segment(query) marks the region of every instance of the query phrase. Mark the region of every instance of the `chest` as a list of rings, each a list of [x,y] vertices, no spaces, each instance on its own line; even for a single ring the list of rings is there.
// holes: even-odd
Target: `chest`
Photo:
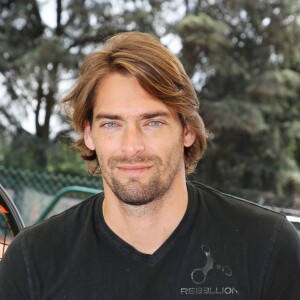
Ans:
[[[246,269],[237,257],[234,261],[229,259],[228,255],[220,255],[213,245],[206,244],[199,241],[195,243],[185,243],[170,250],[167,255],[160,257],[136,257],[128,252],[105,246],[98,249],[92,249],[84,256],[79,253],[74,253],[64,260],[60,270],[50,269],[45,275],[45,285],[40,291],[43,300],[54,299],[101,299],[105,300],[112,299],[161,299],[165,300],[184,299],[252,299],[248,276]]]

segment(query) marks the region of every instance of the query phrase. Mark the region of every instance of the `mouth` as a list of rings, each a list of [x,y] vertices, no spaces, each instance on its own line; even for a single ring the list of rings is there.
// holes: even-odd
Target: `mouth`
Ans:
[[[139,176],[144,174],[152,168],[152,166],[148,165],[142,165],[139,164],[135,165],[123,165],[117,166],[117,169],[128,176],[133,177]]]

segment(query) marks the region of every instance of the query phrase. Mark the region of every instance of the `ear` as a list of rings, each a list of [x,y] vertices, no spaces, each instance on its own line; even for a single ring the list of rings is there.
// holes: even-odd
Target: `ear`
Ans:
[[[184,145],[185,147],[189,147],[192,146],[196,139],[196,135],[194,129],[191,128],[189,124],[185,124],[184,129]]]
[[[84,141],[86,146],[91,150],[95,150],[94,142],[93,142],[91,126],[89,122],[87,122],[84,129]]]

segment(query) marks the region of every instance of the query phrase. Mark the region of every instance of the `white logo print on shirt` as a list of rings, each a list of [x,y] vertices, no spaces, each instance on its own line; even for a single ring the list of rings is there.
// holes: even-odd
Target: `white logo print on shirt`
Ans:
[[[206,256],[207,261],[205,265],[201,268],[194,269],[191,274],[191,278],[194,283],[197,284],[201,284],[205,282],[207,275],[208,272],[214,269],[219,270],[221,270],[227,276],[231,276],[232,274],[231,268],[227,266],[222,266],[214,262],[210,252],[210,248],[206,245],[202,245],[201,248],[205,254]]]
[[[199,286],[206,281],[207,275],[210,271],[214,270],[218,270],[224,273],[228,277],[232,276],[232,272],[231,268],[227,266],[223,266],[216,263],[212,257],[210,252],[210,248],[206,245],[202,245],[201,248],[204,253],[206,257],[206,263],[203,267],[194,269],[191,274],[191,280],[199,287],[189,287],[180,289],[180,295],[193,295],[197,294],[199,295],[203,294],[212,295],[229,295],[240,294],[236,288],[227,286],[225,287],[217,287]]]

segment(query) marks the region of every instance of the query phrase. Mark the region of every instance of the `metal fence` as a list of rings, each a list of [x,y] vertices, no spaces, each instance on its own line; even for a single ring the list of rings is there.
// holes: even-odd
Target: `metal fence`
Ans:
[[[10,168],[0,165],[0,182],[14,201],[23,219],[26,226],[30,225],[40,220],[46,215],[48,217],[64,210],[79,202],[87,197],[87,190],[95,191],[95,189],[99,190],[103,189],[101,178],[93,177],[87,175],[83,177],[61,174],[45,173],[37,171]],[[296,227],[300,231],[300,210],[288,209],[271,206],[269,208],[286,214]],[[75,191],[71,188],[72,191],[67,193],[63,192],[63,197],[57,195],[69,186],[76,186]],[[78,186],[83,187],[84,192],[80,192]],[[55,206],[51,207],[56,197]]]
[[[0,182],[12,198],[17,206],[26,225],[30,225],[36,222],[42,213],[52,201],[58,191],[67,186],[82,186],[95,189],[102,189],[102,182],[100,177],[92,177],[87,175],[82,177],[62,174],[55,174],[37,171],[11,168],[0,165]],[[73,205],[79,201],[87,197],[87,194],[79,191],[73,191],[60,200],[57,206],[53,210],[51,214],[57,213]]]

